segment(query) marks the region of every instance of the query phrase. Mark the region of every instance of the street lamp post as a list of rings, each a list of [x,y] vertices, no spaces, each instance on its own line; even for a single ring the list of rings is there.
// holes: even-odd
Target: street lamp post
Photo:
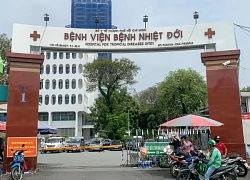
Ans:
[[[99,17],[97,15],[94,20],[95,20],[96,28],[97,30],[99,22]]]
[[[129,118],[130,115],[129,114],[130,112],[128,108],[128,135],[130,138],[130,116]]]
[[[49,16],[46,12],[46,14],[44,14],[44,19],[46,27],[49,20]]]
[[[195,11],[193,14],[193,16],[195,20],[195,23],[196,25],[199,18],[199,13]]]
[[[147,27],[148,17],[146,14],[144,17],[143,15],[143,21],[145,24],[145,29]]]

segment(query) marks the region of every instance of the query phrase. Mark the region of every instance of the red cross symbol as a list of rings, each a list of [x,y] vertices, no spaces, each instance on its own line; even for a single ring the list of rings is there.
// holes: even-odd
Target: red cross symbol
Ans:
[[[40,34],[37,33],[37,31],[33,31],[33,34],[30,34],[30,38],[33,38],[33,41],[37,41],[38,38],[40,38]]]
[[[212,38],[213,36],[214,34],[215,36],[215,31],[212,31],[212,28],[208,28],[208,30],[209,31],[205,32],[205,36],[208,36],[208,38]]]

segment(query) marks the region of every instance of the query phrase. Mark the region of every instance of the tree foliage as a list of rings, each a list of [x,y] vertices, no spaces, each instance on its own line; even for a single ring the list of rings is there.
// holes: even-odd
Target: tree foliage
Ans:
[[[130,125],[130,129],[144,129],[144,133],[147,129],[150,134],[154,130],[155,134],[160,124],[166,121],[183,115],[196,113],[198,109],[207,106],[207,92],[206,83],[202,76],[197,71],[190,69],[178,69],[180,70],[173,71],[168,74],[163,81],[156,85],[139,92],[132,98],[127,91],[127,87],[117,85],[110,99],[111,104],[107,104],[105,96],[101,96],[96,100],[95,104],[91,109],[91,114],[88,118],[95,122],[95,126],[96,130],[104,130],[109,137],[115,139],[122,139],[128,128],[128,118]],[[152,139],[152,134],[148,137]],[[112,108],[112,112],[110,111],[110,107]],[[136,131],[132,131],[134,135]]]
[[[129,85],[133,85],[136,81],[135,82],[135,77],[140,69],[135,63],[126,58],[118,59],[111,61],[109,59],[99,58],[92,62],[84,65],[84,78],[85,76],[88,82],[87,85],[87,90],[88,92],[92,92],[98,89],[102,96],[104,97],[105,103],[107,105],[109,113],[113,113],[113,108],[111,100],[112,100],[112,96],[116,90],[126,86]]]
[[[94,106],[90,108],[91,113],[88,118],[89,121],[91,121],[95,122],[95,130],[97,131],[104,130],[109,137],[110,138],[115,138],[117,139],[122,138],[121,133],[123,136],[126,130],[127,132],[127,128],[128,120],[129,119],[130,128],[138,127],[137,126],[137,121],[139,113],[138,114],[139,109],[139,105],[135,99],[129,95],[126,88],[122,88],[115,91],[113,95],[111,100],[112,104],[111,105],[113,109],[113,113],[110,113],[108,108],[104,97],[102,96],[96,99]],[[118,126],[119,123],[119,128]]]
[[[6,63],[7,65],[7,61],[6,54],[7,52],[11,51],[11,39],[8,38],[6,34],[0,34],[0,55],[5,65]],[[0,84],[7,84],[8,82],[8,77],[6,67],[3,74],[0,74]]]
[[[248,85],[247,87],[243,87],[241,90],[241,92],[250,92],[250,87]]]
[[[159,84],[158,91],[158,96],[162,104],[164,105],[168,115],[168,118],[176,118],[176,117],[196,112],[199,108],[207,106],[207,92],[206,83],[202,76],[196,71],[191,69],[180,69],[175,71],[171,71],[166,77],[164,81]]]

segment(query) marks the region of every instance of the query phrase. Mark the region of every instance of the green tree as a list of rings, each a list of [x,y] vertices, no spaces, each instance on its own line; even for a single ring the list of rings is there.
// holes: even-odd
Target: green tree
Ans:
[[[4,63],[4,64],[8,64],[7,63],[6,53],[9,51],[11,51],[11,39],[8,38],[6,34],[0,34],[0,55]],[[4,73],[2,74],[0,74],[0,84],[7,84],[8,82],[8,78],[7,69],[5,69],[9,66],[5,66]]]
[[[88,82],[87,85],[87,91],[90,92],[96,91],[98,89],[102,96],[104,97],[106,106],[108,107],[109,113],[113,113],[114,106],[113,108],[112,104],[112,97],[115,91],[122,88],[122,87],[126,87],[128,85],[133,85],[136,81],[135,82],[135,77],[140,69],[135,63],[126,58],[111,60],[100,58],[98,58],[92,62],[84,65],[84,78],[85,76]]]
[[[110,113],[108,107],[107,108],[105,97],[101,96],[95,100],[94,107],[93,105],[90,109],[91,112],[88,118],[89,121],[95,122],[95,130],[98,131],[103,130],[101,131],[109,132],[107,133],[109,137],[110,138],[114,138],[115,135],[118,131],[110,127],[118,127],[114,125],[119,122],[120,126],[119,127],[119,131],[120,135],[119,135],[115,138],[119,139],[118,136],[125,135],[124,134],[127,129],[128,120],[129,118],[130,129],[137,127],[137,125],[139,106],[138,102],[132,97],[128,93],[126,88],[122,88],[115,91],[113,95],[111,100],[113,109],[113,113]],[[125,131],[122,130],[124,129]]]
[[[149,130],[149,134],[151,134],[152,130],[154,130],[158,129],[159,125],[160,124],[165,120],[163,112],[164,108],[162,108],[158,97],[157,94],[158,89],[157,85],[150,87],[136,94],[136,96],[135,96],[138,101],[140,105],[140,109],[139,120],[138,125],[139,123],[139,128],[146,130],[147,129]],[[150,135],[147,137],[151,137]]]
[[[248,85],[247,87],[243,87],[241,90],[241,92],[250,92],[250,87]]]
[[[207,103],[207,90],[206,83],[204,79],[197,71],[190,69],[178,69],[180,70],[172,71],[166,76],[164,81],[159,84],[158,91],[157,93],[160,101],[163,106],[168,117],[166,120],[178,117],[179,116],[193,113],[197,111],[200,107],[206,107]]]
[[[125,122],[128,122],[128,114],[126,113],[121,113],[123,114],[115,115],[108,115],[107,120],[108,118],[108,123],[106,129],[108,133],[108,137],[112,139],[122,140],[120,139],[122,139],[124,135],[127,130],[127,123]]]
[[[143,109],[151,109],[156,106],[157,106],[158,102],[157,91],[157,86],[153,86],[148,88],[147,89],[142,91],[138,93],[137,94],[135,98],[137,99],[140,105],[140,108]]]

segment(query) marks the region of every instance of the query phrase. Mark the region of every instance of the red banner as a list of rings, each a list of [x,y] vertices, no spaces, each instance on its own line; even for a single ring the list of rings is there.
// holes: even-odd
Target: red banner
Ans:
[[[246,114],[242,114],[242,119],[245,120],[250,120],[250,113]]]

